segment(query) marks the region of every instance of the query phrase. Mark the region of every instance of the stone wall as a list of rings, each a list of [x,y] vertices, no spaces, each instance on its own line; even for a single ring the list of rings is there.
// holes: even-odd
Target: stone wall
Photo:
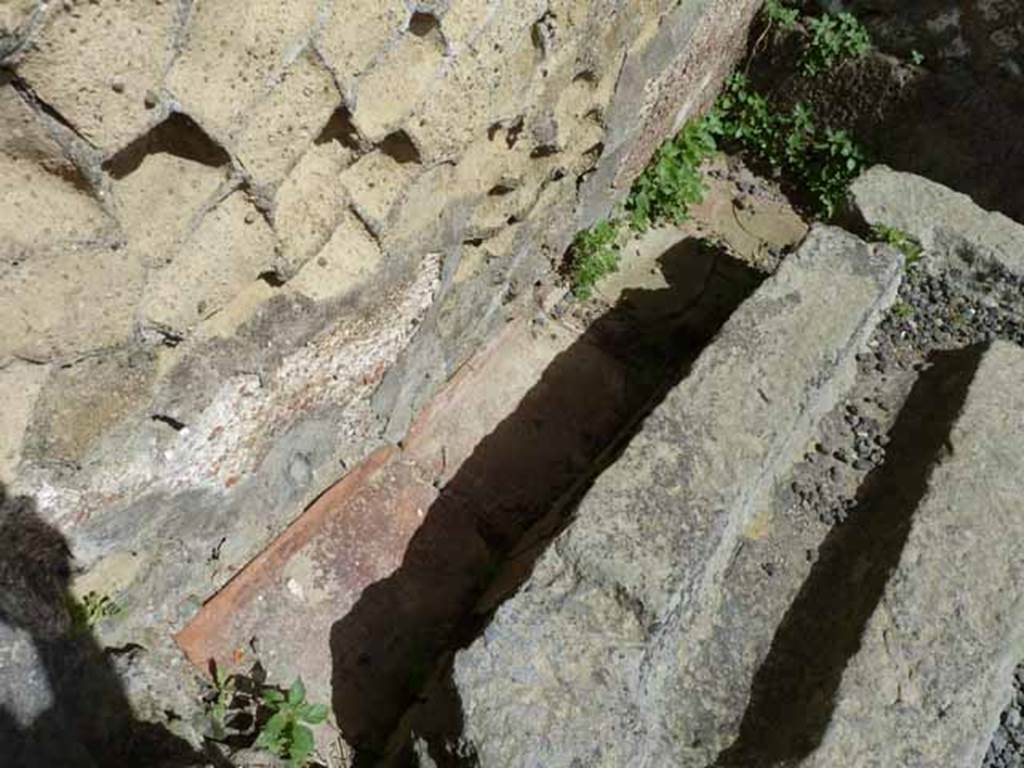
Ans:
[[[707,103],[743,47],[756,0],[195,0],[13,0],[0,5],[0,477],[9,494],[24,494],[70,538],[81,574],[78,587],[116,596],[123,609],[108,640],[158,643],[331,483],[378,445],[401,438],[412,416],[482,342],[545,295],[573,233],[610,210],[663,136]]]

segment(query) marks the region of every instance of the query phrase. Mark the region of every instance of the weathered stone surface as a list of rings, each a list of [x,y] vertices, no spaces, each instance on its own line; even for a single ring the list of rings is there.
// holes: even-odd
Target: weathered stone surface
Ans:
[[[116,242],[116,231],[111,220],[94,198],[70,180],[50,173],[34,163],[0,156],[0,177],[14,183],[5,183],[0,190],[0,259],[4,264],[18,263],[36,258],[35,254],[59,244],[74,247],[79,244],[84,247],[91,243]],[[61,211],[61,215],[52,219],[40,216],[39,211]]]
[[[693,113],[689,88],[739,52],[742,34],[715,36],[739,17],[720,13],[730,3],[687,0],[689,17],[675,13],[676,0],[434,3],[380,2],[112,2],[15,3],[4,4],[0,85],[0,359],[6,373],[19,357],[44,363],[6,414],[12,430],[4,448],[11,487],[34,498],[42,515],[68,535],[84,575],[126,607],[121,619],[103,627],[103,642],[121,645],[145,640],[157,667],[172,654],[161,641],[332,483],[387,439],[398,442],[418,411],[468,358],[511,320],[530,314],[578,226],[579,184],[604,162],[605,112],[616,91],[642,88],[645,107]],[[694,18],[721,18],[707,42],[719,55],[693,63],[686,81],[659,77],[674,55],[655,33],[681,23],[700,36]],[[615,144],[649,154],[664,132],[643,130],[647,111],[619,112]],[[605,212],[621,191],[600,192]],[[631,80],[620,79],[624,59],[633,60]],[[127,550],[135,553],[128,569],[118,559]],[[124,367],[138,353],[145,366]]]
[[[178,245],[189,236],[201,220],[206,208],[215,202],[215,195],[227,178],[228,155],[210,142],[193,123],[179,116],[170,118],[141,139],[128,158],[119,163],[115,160],[112,167],[115,172],[111,185],[115,212],[133,250],[137,251],[148,266],[162,267],[172,259]]]
[[[392,207],[401,196],[416,173],[417,167],[414,163],[401,162],[385,152],[376,151],[365,155],[341,174],[338,181],[342,188],[347,191],[356,210],[374,232],[380,232]]]
[[[303,156],[281,185],[275,198],[273,224],[280,243],[277,265],[278,272],[285,277],[291,276],[327,242],[334,228],[348,206],[348,196],[337,178],[356,156],[353,148],[342,143],[341,139],[331,136],[321,136]]]
[[[53,461],[77,464],[86,458],[90,445],[119,423],[125,416],[145,405],[150,397],[150,389],[156,373],[155,356],[146,349],[131,349],[125,352],[86,359],[71,367],[53,372],[35,403],[32,419],[32,437],[24,452],[36,461]]]
[[[380,247],[362,222],[352,212],[345,213],[330,239],[316,257],[307,263],[289,283],[289,288],[311,299],[320,301],[347,296],[370,282],[380,265],[383,257]]]
[[[991,265],[998,265],[1017,276],[1024,276],[1024,227],[1001,213],[986,211],[975,204],[969,197],[922,177],[877,166],[861,176],[851,187],[852,203],[856,211],[868,224],[895,227],[914,237],[925,248],[928,260],[944,265],[983,269]]]
[[[250,637],[257,636],[264,654],[286,675],[302,674],[320,701],[331,699],[332,657],[328,650],[332,625],[355,606],[363,592],[401,568],[411,541],[426,524],[443,482],[449,480],[491,428],[510,413],[551,360],[567,346],[572,336],[564,329],[534,339],[527,321],[510,325],[497,343],[453,381],[432,409],[423,415],[402,451],[390,446],[377,451],[315,502],[291,527],[224,589],[178,634],[177,641],[199,667],[212,658],[229,664],[235,648],[244,648]],[[468,511],[459,512],[460,564],[452,578],[473,578],[488,560],[488,549],[475,530]],[[287,618],[300,609],[305,616],[300,625]],[[489,385],[494,376],[502,382],[498,388]],[[379,694],[365,691],[371,701]],[[427,528],[437,528],[436,518]]]
[[[329,16],[317,37],[316,46],[334,73],[343,84],[348,84],[367,67],[379,52],[386,49],[389,43],[400,34],[406,25],[410,16],[409,10],[401,0],[379,0],[379,2],[340,5],[334,3]]]
[[[242,192],[235,192],[206,214],[193,235],[166,266],[148,275],[143,311],[145,322],[175,333],[182,333],[196,324],[200,319],[216,312],[245,285],[273,266],[273,234],[266,221]]]
[[[50,370],[45,366],[16,362],[12,362],[0,369],[0,400],[6,405],[0,412],[0,483],[8,483],[14,478],[21,455],[24,435],[32,415],[32,410]]]
[[[398,44],[394,45],[372,69],[358,80],[353,122],[370,141],[380,141],[391,131],[399,127],[400,122],[424,97],[431,82],[439,73],[444,57],[444,41],[437,23],[422,31],[407,30]]]
[[[339,103],[340,98],[328,71],[307,52],[294,61],[271,93],[250,112],[245,126],[234,141],[236,153],[241,164],[260,184],[275,185],[280,181],[327,122]]]
[[[60,145],[46,129],[43,122],[14,85],[10,74],[0,72],[0,152],[11,158],[33,161],[52,172],[69,176],[76,176],[74,166],[64,154]]]
[[[81,355],[121,344],[129,339],[135,327],[135,315],[144,279],[143,265],[130,250],[116,246],[69,245],[53,253],[33,253],[24,260],[4,264],[0,276],[0,288],[6,299],[0,303],[0,326],[5,330],[0,337],[0,360],[13,355],[37,361],[72,360]]]
[[[270,88],[311,33],[318,4],[313,0],[297,0],[287,3],[259,0],[242,5],[228,0],[214,0],[196,5],[189,18],[186,42],[167,76],[166,86],[182,105],[185,111],[221,142],[243,121],[248,111]]]
[[[823,768],[840,764],[856,766],[980,766],[1000,712],[1010,698],[1013,672],[1024,648],[1024,604],[1019,594],[1024,568],[1019,544],[1024,538],[1024,392],[1019,385],[1024,375],[1024,349],[999,341],[982,358],[961,413],[948,438],[948,453],[932,471],[927,492],[913,515],[900,559],[862,636],[860,649],[843,672],[833,713],[819,747],[801,765]]]
[[[0,61],[18,49],[21,43],[34,14],[39,12],[40,3],[35,0],[3,0],[0,4]]]
[[[146,93],[159,88],[165,70],[171,61],[179,11],[174,3],[145,0],[140,2],[68,3],[55,7],[18,67],[18,72],[41,99],[55,110],[89,141],[108,152],[121,146],[134,137],[152,120],[152,109],[146,103]],[[119,30],[117,45],[110,45],[112,28]]]
[[[851,375],[852,358],[896,293],[900,259],[889,249],[873,249],[840,230],[817,228],[801,248],[731,319],[688,376],[648,418],[621,458],[597,480],[580,505],[574,522],[541,558],[530,581],[518,595],[502,606],[480,640],[456,657],[455,678],[465,711],[466,732],[485,764],[621,765],[663,760],[673,744],[650,705],[667,692],[658,688],[659,673],[645,665],[659,654],[658,644],[684,630],[701,603],[715,600],[720,577],[741,532],[756,512],[749,504],[776,477],[817,418],[834,403]]]

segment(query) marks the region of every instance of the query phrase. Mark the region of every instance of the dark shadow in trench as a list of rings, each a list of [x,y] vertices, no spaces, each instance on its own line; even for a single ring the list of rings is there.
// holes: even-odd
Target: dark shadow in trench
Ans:
[[[754,678],[751,695],[736,741],[714,763],[715,768],[760,768],[795,764],[812,753],[820,744],[835,707],[835,699],[847,662],[858,652],[863,631],[881,599],[890,574],[897,565],[909,534],[913,514],[925,494],[931,470],[947,449],[950,431],[962,408],[984,350],[980,346],[933,354],[930,367],[918,378],[891,431],[886,461],[865,478],[849,520],[830,531],[819,551],[819,557],[776,632],[768,654]]]
[[[358,749],[357,765],[374,765],[386,751],[394,763],[407,747],[411,729],[428,742],[439,766],[459,763],[447,745],[456,744],[461,730],[461,707],[446,676],[446,660],[481,631],[494,607],[528,577],[536,558],[569,517],[574,501],[632,436],[642,420],[685,375],[699,353],[732,312],[764,277],[704,241],[688,238],[657,259],[666,288],[628,290],[567,349],[557,356],[514,411],[487,436],[442,490],[407,549],[401,567],[389,577],[366,588],[354,608],[331,628],[333,710],[345,739]],[[482,607],[477,604],[487,588],[498,591]]]
[[[33,498],[23,496],[10,497],[0,483],[0,642],[11,645],[1,650],[15,654],[6,658],[13,666],[0,671],[1,701],[30,712],[36,703],[49,698],[49,706],[27,724],[0,704],[0,763],[11,768],[87,768],[160,765],[166,767],[212,764],[212,756],[195,753],[189,744],[158,724],[136,721],[115,668],[111,649],[102,649],[87,627],[75,626],[69,611],[72,557],[64,536],[39,515]],[[38,661],[19,669],[16,659],[25,657],[29,644]],[[48,695],[38,690],[44,680]],[[41,671],[41,679],[36,679],[33,670]]]

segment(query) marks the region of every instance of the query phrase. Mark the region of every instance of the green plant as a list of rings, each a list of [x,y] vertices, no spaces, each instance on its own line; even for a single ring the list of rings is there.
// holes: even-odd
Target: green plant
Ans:
[[[314,734],[308,726],[323,723],[327,716],[327,706],[320,704],[310,704],[305,701],[306,691],[301,678],[297,678],[292,684],[286,694],[274,688],[264,688],[259,695],[263,704],[271,714],[261,728],[254,744],[258,748],[263,748],[287,759],[290,768],[299,768],[306,765],[314,749]]]
[[[816,135],[810,145],[805,161],[799,166],[798,171],[804,185],[814,199],[817,207],[830,219],[845,197],[850,184],[866,167],[866,159],[862,150],[845,131],[826,129],[823,134]]]
[[[903,319],[909,318],[914,314],[914,310],[912,306],[901,300],[899,300],[893,305],[892,312],[896,317]]]
[[[620,255],[620,236],[621,224],[617,219],[603,220],[597,222],[591,227],[578,233],[574,239],[571,255],[571,277],[573,294],[580,299],[586,299],[590,297],[597,282],[603,277],[618,270]]]
[[[864,153],[847,133],[842,131],[819,128],[811,110],[805,103],[797,103],[788,111],[775,111],[764,96],[753,90],[747,77],[738,73],[731,77],[716,106],[719,135],[726,141],[737,145],[757,161],[772,168],[778,174],[787,176],[810,197],[816,209],[826,217],[831,217],[844,197],[850,181],[860,173],[866,164]]]
[[[887,243],[897,249],[904,255],[907,264],[911,264],[920,259],[923,254],[923,248],[919,242],[908,233],[900,229],[882,224],[877,224],[872,227],[873,236],[879,241]]]
[[[720,130],[717,113],[713,111],[701,118],[689,121],[676,136],[664,142],[656,151],[651,161],[634,183],[626,200],[626,209],[631,230],[642,232],[655,222],[662,221],[680,222],[686,218],[689,206],[703,200],[705,188],[699,165],[717,149],[715,136]]]
[[[789,7],[781,0],[765,0],[762,9],[762,13],[766,21],[770,24],[776,24],[783,29],[792,29],[796,27],[799,16],[799,9]]]
[[[913,49],[910,54],[910,58],[913,63],[918,66],[922,66],[925,60],[925,56],[917,49]]]
[[[212,680],[203,698],[209,719],[208,737],[217,741],[267,750],[280,757],[287,759],[290,766],[297,768],[308,765],[314,746],[313,733],[309,726],[324,722],[328,713],[326,705],[307,703],[305,687],[300,679],[296,679],[287,691],[267,683],[266,672],[257,661],[248,673],[236,672],[225,675],[211,660],[210,671]]]
[[[871,48],[871,40],[868,31],[856,17],[846,11],[836,14],[825,14],[819,17],[808,17],[807,22],[811,36],[803,55],[801,65],[806,75],[814,76],[832,69],[837,64],[845,60],[861,56]]]
[[[67,600],[67,606],[73,629],[76,633],[85,633],[102,620],[122,613],[122,608],[109,596],[100,594],[94,591],[89,591],[80,600],[70,595]]]

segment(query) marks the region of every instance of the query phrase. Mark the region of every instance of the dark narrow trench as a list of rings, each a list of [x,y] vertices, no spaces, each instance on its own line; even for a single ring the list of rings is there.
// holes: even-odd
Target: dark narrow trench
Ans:
[[[857,504],[847,521],[832,529],[821,546],[818,559],[775,633],[770,650],[754,678],[750,698],[736,741],[717,758],[714,768],[764,768],[794,764],[812,753],[821,742],[835,708],[835,697],[848,661],[857,653],[863,631],[881,599],[890,575],[898,563],[911,528],[912,517],[926,491],[932,468],[944,453],[953,424],[960,413],[984,350],[980,345],[959,350],[932,354],[929,368],[919,376],[890,433],[891,445],[886,462],[866,477],[859,492]]]
[[[443,672],[455,649],[479,633],[496,601],[489,595],[487,607],[473,610],[486,589],[500,582],[499,595],[508,596],[527,578],[535,559],[568,518],[574,503],[601,469],[626,445],[645,415],[684,377],[693,361],[733,311],[756,288],[763,276],[701,240],[689,239],[670,249],[657,260],[668,287],[657,290],[630,289],[575,342],[555,359],[512,414],[487,436],[444,488],[406,551],[401,567],[389,577],[367,588],[354,608],[331,628],[333,707],[342,735],[358,749],[358,765],[374,765],[387,750],[395,763],[408,744],[406,722],[417,721],[418,736],[430,742],[439,764],[451,764],[455,758],[445,745],[458,743],[461,709]],[[396,733],[396,728],[410,707],[416,710]]]

